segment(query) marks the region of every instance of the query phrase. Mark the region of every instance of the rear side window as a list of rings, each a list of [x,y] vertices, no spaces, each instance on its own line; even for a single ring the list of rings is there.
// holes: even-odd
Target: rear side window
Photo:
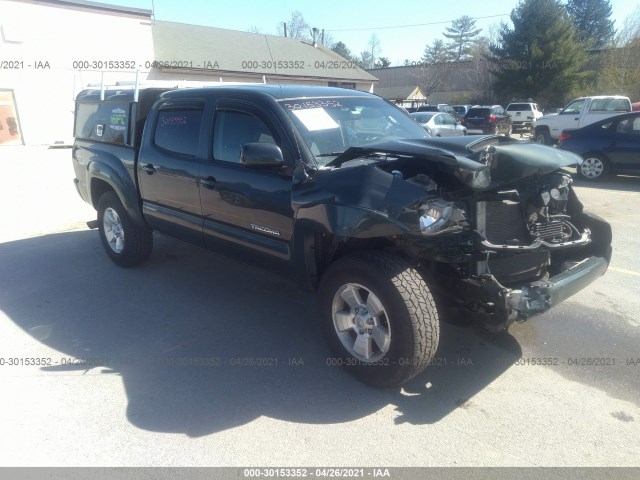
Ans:
[[[130,113],[130,104],[123,102],[96,102],[92,103],[77,103],[75,115],[75,128],[74,137],[121,145],[130,143],[128,139]]]
[[[198,150],[203,111],[195,109],[173,109],[169,110],[161,110],[157,119],[154,138],[155,145],[169,152],[181,155],[190,156],[195,156]]]
[[[473,117],[476,116],[485,116],[489,114],[490,113],[490,109],[486,108],[472,108],[467,112],[467,116]]]
[[[600,112],[623,111],[630,111],[630,103],[625,99],[605,98],[603,99],[594,99],[591,104],[589,111]]]
[[[532,109],[531,105],[527,103],[515,103],[517,104],[512,104],[508,105],[507,110],[508,111],[531,111]]]

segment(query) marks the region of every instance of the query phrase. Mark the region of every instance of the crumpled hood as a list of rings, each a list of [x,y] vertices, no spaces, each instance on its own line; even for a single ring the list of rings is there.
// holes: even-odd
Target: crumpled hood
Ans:
[[[495,150],[491,163],[491,183],[489,188],[495,187],[539,174],[547,174],[562,168],[578,166],[581,162],[581,158],[573,153],[531,142],[515,142],[494,146]]]
[[[524,178],[549,173],[565,167],[575,167],[581,163],[580,157],[572,153],[532,142],[515,141],[501,137],[458,137],[449,139],[403,140],[395,140],[380,142],[359,147],[351,147],[333,161],[329,166],[338,166],[352,159],[379,155],[411,157],[424,161],[436,163],[440,168],[453,174],[466,184],[477,190],[489,190],[508,184],[516,183]],[[490,182],[479,182],[477,177],[489,169]]]

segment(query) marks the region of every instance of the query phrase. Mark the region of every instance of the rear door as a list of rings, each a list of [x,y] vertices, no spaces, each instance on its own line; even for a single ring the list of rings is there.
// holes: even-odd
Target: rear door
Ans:
[[[146,128],[152,128],[151,133],[144,138],[138,165],[138,176],[145,217],[153,229],[195,244],[202,244],[202,214],[198,184],[200,166],[206,151],[206,144],[203,125],[204,102],[199,100],[185,101],[165,101],[157,111],[151,111]]]
[[[290,272],[293,232],[293,214],[291,203],[293,151],[286,138],[285,130],[273,112],[242,101],[220,100],[216,106],[212,121],[212,139],[206,160],[200,171],[200,197],[204,219],[203,229],[205,245],[211,249],[238,260],[285,274]],[[282,149],[287,166],[279,169],[262,169],[250,168],[240,164],[240,153],[242,145],[253,142],[274,143]]]
[[[604,149],[612,164],[613,169],[620,172],[637,173],[640,169],[640,115],[616,121],[609,130],[611,134],[608,145]]]

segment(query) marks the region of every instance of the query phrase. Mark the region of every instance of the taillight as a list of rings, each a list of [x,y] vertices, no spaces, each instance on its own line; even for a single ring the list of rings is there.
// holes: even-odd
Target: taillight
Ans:
[[[496,115],[492,114],[489,117],[489,122],[492,123],[496,121]]]
[[[565,133],[561,133],[559,138],[559,142],[562,142],[570,138],[571,136],[571,134]]]
[[[464,125],[465,121],[465,118],[464,117],[460,117],[460,119],[459,120],[461,125]]]

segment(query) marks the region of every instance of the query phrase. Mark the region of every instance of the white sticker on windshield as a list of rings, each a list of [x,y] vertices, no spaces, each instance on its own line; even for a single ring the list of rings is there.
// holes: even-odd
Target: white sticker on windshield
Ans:
[[[332,129],[339,128],[339,126],[323,108],[311,108],[313,109],[295,110],[292,113],[301,121],[308,131],[312,131]]]

